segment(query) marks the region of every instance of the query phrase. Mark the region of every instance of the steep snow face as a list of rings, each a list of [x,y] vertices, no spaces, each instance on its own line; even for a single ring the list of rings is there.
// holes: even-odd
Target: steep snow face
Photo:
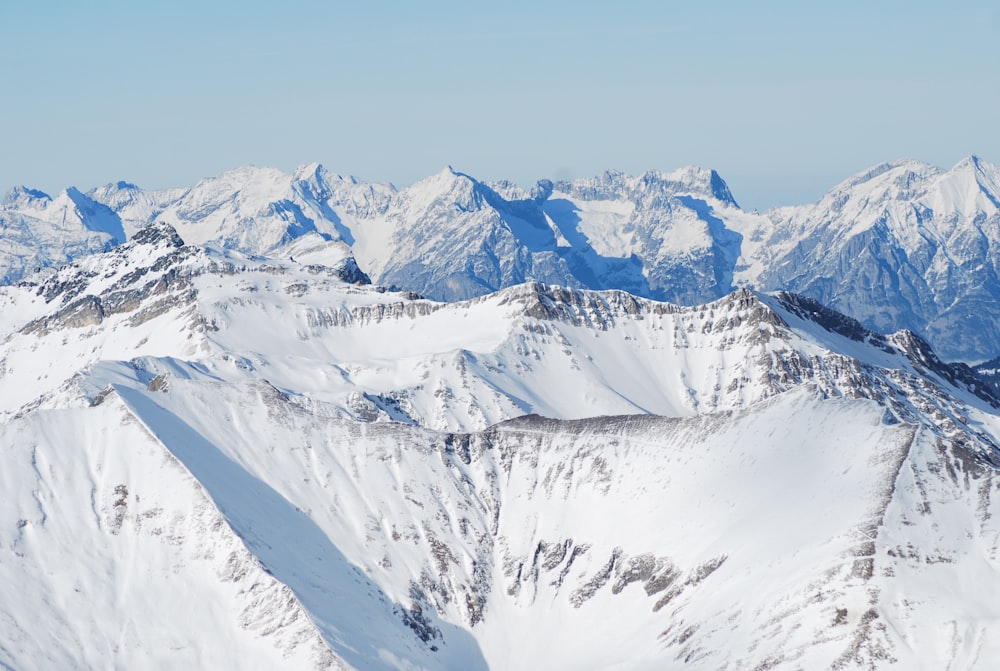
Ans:
[[[115,396],[98,407],[37,413],[0,426],[3,464],[0,481],[5,497],[0,509],[0,596],[5,604],[0,619],[0,663],[6,668],[26,669],[143,668],[338,668],[338,662],[294,593],[249,551],[192,472],[148,432]]]
[[[157,642],[188,636],[187,644],[159,647],[160,662],[214,663],[200,641],[243,646],[222,668],[245,666],[244,652],[268,660],[296,641],[289,668],[313,668],[324,653],[305,623],[312,623],[330,654],[357,668],[522,668],[539,663],[552,668],[604,667],[659,668],[676,664],[785,668],[936,668],[956,661],[988,663],[993,652],[982,625],[997,614],[988,587],[997,578],[987,557],[996,552],[992,473],[956,444],[915,425],[884,423],[884,407],[869,400],[827,399],[805,386],[736,412],[679,419],[629,417],[560,422],[530,416],[478,434],[438,434],[393,423],[359,424],[315,416],[265,383],[175,379],[150,385],[125,366],[116,384],[89,409],[36,412],[13,423],[18,444],[37,443],[36,472],[10,472],[14,488],[43,476],[36,501],[26,490],[15,514],[26,522],[16,550],[54,562],[68,551],[87,558],[79,582],[115,593],[132,593],[119,579],[141,569],[147,594],[118,600],[115,612],[95,622],[46,619],[60,643],[36,658],[30,644],[7,654],[6,664],[39,658],[74,667],[98,659],[130,660]],[[158,613],[170,614],[178,595],[159,595],[161,567],[197,547],[205,552],[184,562],[183,574],[164,577],[198,584],[196,616],[170,618],[170,626],[146,633],[141,602],[162,599]],[[69,443],[108,446],[114,455],[93,455],[105,468],[75,466],[82,450],[69,462],[49,462],[48,445]],[[114,650],[94,645],[96,626],[114,627],[128,617],[137,636]],[[35,598],[17,600],[20,623],[41,620]],[[941,630],[940,584],[955,590],[944,611],[956,626]],[[66,530],[76,510],[94,510],[92,525]],[[288,587],[284,601],[266,599],[268,577]],[[26,592],[62,596],[64,585],[55,580]],[[230,556],[245,551],[251,571],[229,570]],[[950,521],[945,535],[932,524],[940,508]],[[111,563],[92,578],[94,557]],[[5,564],[14,584],[21,583],[16,564]],[[96,427],[122,423],[111,438]],[[210,522],[187,526],[198,510]],[[165,535],[170,541],[165,558],[157,559]],[[223,530],[221,541],[201,529]],[[189,473],[200,486],[182,485]],[[256,628],[279,619],[285,626]],[[49,496],[50,479],[61,495]]]
[[[39,191],[18,187],[10,191],[0,205],[0,283],[8,284],[35,270],[61,264],[77,257],[104,250],[125,240],[125,234],[120,220],[115,212],[72,188],[61,193],[55,199]]]

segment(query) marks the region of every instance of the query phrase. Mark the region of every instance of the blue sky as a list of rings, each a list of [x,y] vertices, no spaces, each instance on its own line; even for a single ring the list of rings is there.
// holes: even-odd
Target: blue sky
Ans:
[[[21,183],[53,192],[74,184],[83,190],[122,178],[147,187],[185,186],[239,164],[271,165],[287,170],[317,160],[332,171],[404,186],[449,164],[481,179],[509,178],[528,186],[538,179],[589,176],[611,168],[634,172],[695,164],[718,169],[744,207],[755,208],[814,201],[837,181],[879,162],[911,157],[949,167],[971,152],[1000,163],[997,112],[1000,108],[1000,6],[993,2],[843,2],[823,8],[800,2],[494,2],[221,2],[178,0],[169,3],[40,1],[0,2],[0,74],[1,190]]]

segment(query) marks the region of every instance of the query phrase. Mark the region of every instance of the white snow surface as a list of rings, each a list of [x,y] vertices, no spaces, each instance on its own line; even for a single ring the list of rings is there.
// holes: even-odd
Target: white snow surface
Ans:
[[[1000,535],[994,503],[1000,404],[965,368],[944,364],[910,331],[880,336],[806,298],[739,290],[708,304],[686,308],[613,291],[596,292],[532,283],[448,304],[357,282],[346,242],[316,232],[287,241],[273,257],[186,244],[165,224],[153,224],[114,249],[0,289],[0,447],[4,452],[0,514],[0,665],[20,669],[119,667],[438,669],[698,668],[991,669],[1000,661],[1000,645],[990,625],[1000,614],[994,589]],[[467,178],[449,171],[438,178],[476,195]]]

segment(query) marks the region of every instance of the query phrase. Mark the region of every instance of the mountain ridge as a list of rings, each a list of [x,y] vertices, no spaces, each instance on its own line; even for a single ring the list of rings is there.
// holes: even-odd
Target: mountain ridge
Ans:
[[[155,221],[172,224],[187,241],[265,256],[305,234],[345,243],[371,280],[442,300],[461,300],[531,280],[580,288],[625,290],[636,295],[683,304],[697,304],[718,298],[741,286],[803,294],[853,316],[876,332],[907,328],[921,334],[948,358],[976,363],[1000,353],[1000,265],[1000,238],[991,222],[1000,221],[1000,169],[972,155],[947,171],[912,159],[881,164],[841,182],[814,204],[776,208],[760,213],[744,212],[717,171],[694,167],[632,176],[616,171],[570,182],[542,180],[530,190],[506,182],[486,183],[450,167],[403,189],[332,175],[319,164],[304,165],[289,175],[270,168],[240,167],[186,189],[146,191],[122,182],[77,195],[77,231],[47,241],[39,223],[28,240],[60,253],[30,255],[23,251],[28,239],[0,251],[0,259],[7,259],[7,282],[14,281],[32,268],[62,263],[84,252],[99,251],[120,241],[106,223],[90,221],[87,204],[113,212],[127,235]],[[18,238],[9,224],[0,241]],[[16,208],[9,198],[0,219]]]
[[[701,306],[676,305],[630,295],[529,282],[458,302],[438,302],[356,279],[346,244],[304,235],[272,257],[188,244],[168,223],[142,227],[127,243],[0,289],[0,445],[6,445],[0,483],[9,494],[0,508],[0,593],[17,625],[0,633],[0,663],[16,668],[190,665],[232,669],[264,664],[300,668],[578,668],[582,666],[894,669],[986,664],[1000,652],[985,628],[997,613],[996,580],[1000,414],[996,395],[907,330],[883,336],[809,298],[739,289]],[[955,622],[941,636],[942,616]]]

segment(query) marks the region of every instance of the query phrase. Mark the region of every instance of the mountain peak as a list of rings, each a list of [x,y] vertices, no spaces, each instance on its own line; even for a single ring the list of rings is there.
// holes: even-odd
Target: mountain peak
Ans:
[[[971,216],[980,211],[1000,211],[1000,168],[984,161],[972,154],[958,163],[949,171],[942,174],[936,186],[934,197],[935,208],[943,211],[958,212]]]
[[[709,183],[712,194],[719,200],[730,204],[735,207],[740,208],[727,184],[718,173],[715,169],[710,170]]]
[[[473,182],[479,182],[474,178],[468,174],[455,169],[450,163],[440,170],[435,176],[447,179],[462,179],[469,180]]]
[[[976,170],[980,170],[982,169],[981,165],[982,161],[976,154],[970,154],[961,160],[954,166],[953,170],[969,169]]]
[[[449,165],[432,175],[417,182],[403,190],[412,193],[422,193],[435,197],[445,194],[452,194],[466,205],[471,204],[466,202],[472,197],[481,183],[476,179],[465,173],[456,170]]]
[[[655,182],[667,185],[674,191],[689,190],[701,195],[710,196],[736,207],[738,206],[727,184],[716,170],[690,165],[670,172],[654,171],[648,171],[639,178],[644,182]]]
[[[324,166],[316,161],[311,163],[304,164],[297,167],[293,174],[294,181],[309,181],[318,183],[326,181],[328,173]],[[349,179],[353,182],[351,183],[356,183],[353,177]]]
[[[9,190],[4,199],[4,203],[9,204],[26,204],[33,201],[51,201],[52,199],[50,195],[39,190],[29,188],[23,185],[18,185]]]
[[[161,241],[166,241],[168,247],[179,248],[184,246],[184,242],[179,235],[174,227],[167,223],[163,222],[155,222],[138,230],[129,242],[134,246],[141,245],[154,245]]]
[[[975,155],[969,155],[954,166],[950,172],[965,173],[973,175],[977,182],[986,189],[996,192],[997,185],[1000,184],[1000,166],[988,162]]]
[[[885,179],[892,180],[896,176],[903,174],[909,175],[908,181],[924,181],[941,174],[941,169],[928,163],[911,159],[901,159],[896,161],[880,163],[852,176],[835,186],[829,193],[840,193],[853,191],[859,188],[876,188],[884,184]]]

